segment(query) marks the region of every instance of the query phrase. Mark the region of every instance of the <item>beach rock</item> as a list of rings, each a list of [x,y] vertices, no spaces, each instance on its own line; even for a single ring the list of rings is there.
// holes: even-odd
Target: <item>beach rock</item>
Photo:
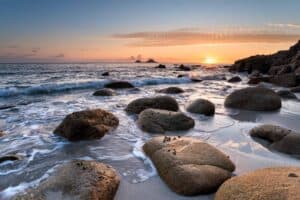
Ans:
[[[94,96],[112,96],[116,95],[116,92],[114,90],[107,88],[102,89],[98,90],[93,93]]]
[[[300,93],[300,86],[296,86],[298,87],[294,87],[290,88],[290,91],[296,93]]]
[[[117,89],[121,89],[134,88],[134,87],[131,83],[124,81],[116,81],[109,83],[104,86],[106,88]]]
[[[165,69],[166,67],[166,66],[162,64],[160,64],[154,68]]]
[[[254,85],[258,84],[262,82],[270,82],[270,76],[261,76],[253,77],[255,76],[251,77],[253,76],[249,77],[248,85],[249,84],[254,84]]]
[[[288,90],[280,90],[276,93],[283,98],[288,99],[297,99],[297,96]]]
[[[154,109],[146,109],[139,114],[137,123],[142,130],[151,133],[163,133],[166,131],[178,131],[187,130],[191,128],[193,128],[195,123],[193,119],[187,116],[180,112],[176,112],[164,110]]]
[[[184,91],[184,90],[178,87],[170,87],[166,88],[156,91],[160,93],[173,94],[177,94],[185,92]]]
[[[288,73],[290,74],[285,74],[273,76],[271,76],[269,80],[271,81],[269,82],[283,87],[292,87],[297,86],[297,79],[295,74],[293,73]]]
[[[242,81],[242,80],[239,76],[235,76],[231,78],[227,81],[230,83],[234,83]]]
[[[252,129],[250,132],[250,136],[254,138],[258,138],[264,140],[268,142],[268,144],[262,143],[262,144],[267,146],[268,148],[273,149],[280,152],[293,155],[296,156],[300,156],[300,133],[287,129],[283,128],[279,126],[271,125],[262,125]],[[262,140],[258,140],[259,142]]]
[[[197,99],[193,101],[187,106],[187,111],[188,111],[192,113],[202,114],[207,116],[211,116],[214,115],[215,111],[215,105],[211,102],[209,100],[203,99]]]
[[[234,177],[228,180],[220,187],[215,196],[214,200],[299,200],[300,194],[300,167],[275,167],[273,168],[269,168],[261,169],[251,172],[245,174],[240,176]]]
[[[177,78],[188,77],[188,75],[186,74],[181,74],[177,75]]]
[[[182,64],[178,67],[179,70],[184,71],[191,71],[191,68]]]
[[[13,155],[10,155],[0,156],[0,163],[7,161],[14,161],[21,160],[21,157],[17,155],[11,154]]]
[[[107,111],[100,109],[96,109],[92,110],[86,110],[77,112],[67,115],[61,123],[54,131],[54,133],[61,136],[66,138],[71,141],[86,140],[99,139],[103,137],[107,133],[111,130],[116,128],[118,126],[119,122],[118,118],[111,113]]]
[[[115,170],[111,167],[102,163],[94,161],[72,161],[63,165],[56,169],[55,173],[43,182],[36,188],[30,189],[14,198],[14,200],[37,200],[63,199],[90,200],[113,200],[119,185],[120,179]]]
[[[140,98],[130,102],[125,110],[129,113],[133,113],[138,114],[144,110],[150,108],[160,109],[165,110],[174,111],[178,111],[179,107],[177,101],[173,98],[169,96],[159,96],[155,97],[150,97]]]
[[[109,72],[106,72],[102,73],[102,76],[109,76],[110,75]]]
[[[280,108],[281,108],[281,100],[280,96],[270,89],[261,87],[250,87],[238,90],[237,90],[232,93],[228,96],[226,98],[224,103],[226,107],[233,108],[249,110],[258,111],[269,111],[276,110]]]
[[[141,63],[143,61],[139,60],[136,60],[135,63]]]
[[[156,168],[159,175],[168,186],[175,192],[182,195],[189,195],[187,196],[211,193],[217,190],[217,189],[223,182],[231,177],[232,173],[235,169],[235,167],[230,158],[214,147],[197,139],[186,137],[160,137],[155,137],[145,143],[143,149],[147,156],[149,156]]]
[[[0,137],[4,136],[6,134],[4,132],[0,130]]]
[[[194,82],[202,82],[204,80],[197,78],[191,78],[191,81]]]
[[[157,63],[154,59],[150,58],[145,62],[148,63]]]

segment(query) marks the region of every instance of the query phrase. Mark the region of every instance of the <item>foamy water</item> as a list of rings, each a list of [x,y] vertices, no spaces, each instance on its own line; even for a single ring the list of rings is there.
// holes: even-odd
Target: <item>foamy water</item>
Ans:
[[[229,77],[233,76],[224,70],[211,70],[197,69],[192,72],[177,71],[172,65],[167,65],[168,69],[155,69],[153,65],[125,64],[71,64],[31,65],[0,65],[0,128],[7,134],[0,139],[0,155],[17,154],[23,158],[19,161],[7,162],[0,164],[0,199],[7,199],[29,187],[34,187],[49,176],[55,168],[63,163],[74,159],[97,160],[111,165],[120,173],[122,180],[135,184],[145,181],[156,175],[156,171],[151,162],[143,153],[142,144],[154,135],[140,131],[135,122],[137,116],[128,116],[124,110],[127,104],[136,98],[159,95],[156,90],[176,84],[187,92],[173,96],[179,102],[181,111],[194,118],[196,122],[195,128],[185,132],[167,133],[172,134],[192,136],[206,141],[227,153],[237,165],[237,174],[263,167],[287,165],[300,166],[300,161],[286,155],[270,151],[250,138],[247,132],[253,127],[263,123],[275,123],[296,130],[300,130],[300,126],[298,122],[300,118],[299,101],[283,101],[283,108],[278,112],[267,113],[253,112],[225,109],[223,105],[224,98],[234,90],[238,88],[246,87],[246,77],[242,83],[230,84],[220,78],[210,79],[196,83],[191,81],[189,77],[177,78],[179,74],[207,77],[216,74]],[[120,119],[120,124],[116,130],[99,140],[72,143],[52,133],[55,128],[67,114],[80,110],[102,108],[115,114]],[[140,90],[123,90],[117,91],[118,95],[111,97],[96,97],[92,95],[94,91],[112,80],[127,80],[136,86]],[[188,113],[184,110],[187,103],[196,98],[207,98],[216,104],[216,116],[208,117]],[[100,74],[110,71],[110,76],[105,77]]]

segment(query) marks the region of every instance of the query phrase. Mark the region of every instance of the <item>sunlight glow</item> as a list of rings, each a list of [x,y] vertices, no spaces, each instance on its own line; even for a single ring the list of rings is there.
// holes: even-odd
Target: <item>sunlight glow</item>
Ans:
[[[205,64],[214,64],[218,62],[216,58],[212,57],[206,57],[204,61]]]

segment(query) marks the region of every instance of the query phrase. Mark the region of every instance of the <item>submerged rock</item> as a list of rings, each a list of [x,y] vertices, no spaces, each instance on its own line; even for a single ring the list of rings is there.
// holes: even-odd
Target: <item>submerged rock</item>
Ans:
[[[194,120],[180,112],[176,112],[163,110],[153,109],[147,109],[145,110],[139,114],[138,120],[137,122],[140,128],[144,131],[152,133],[163,133],[166,131],[176,131],[187,130],[194,127]]]
[[[178,67],[179,70],[184,71],[191,71],[191,68],[182,64]]]
[[[227,81],[230,83],[232,83],[241,82],[242,80],[239,76],[235,76],[231,78]]]
[[[0,163],[8,161],[14,161],[21,160],[21,157],[17,155],[7,155],[3,156],[0,156]]]
[[[109,83],[104,86],[106,88],[117,89],[121,89],[134,88],[134,84],[133,86],[131,83],[124,81],[115,81],[110,83]]]
[[[106,72],[102,73],[102,76],[109,76],[110,75],[109,72]]]
[[[215,105],[211,102],[209,100],[203,99],[197,99],[193,101],[187,106],[187,111],[188,111],[192,113],[202,114],[207,116],[211,116],[214,115],[215,111]]]
[[[173,94],[177,94],[185,92],[184,91],[184,90],[178,87],[170,87],[166,88],[156,91],[160,93]]]
[[[193,139],[188,137],[155,137],[145,143],[143,147],[144,151],[150,158],[154,164],[157,170],[159,175],[170,188],[175,192],[182,195],[187,195],[189,196],[210,193],[214,192],[223,182],[231,177],[232,173],[235,169],[235,166],[227,156],[212,146],[197,139]]]
[[[93,93],[94,96],[112,96],[116,95],[116,92],[114,90],[107,88],[102,89],[98,90]]]
[[[281,108],[281,100],[280,96],[270,89],[259,87],[249,87],[243,89],[237,90],[232,93],[228,96],[226,97],[225,102],[225,106],[231,108],[243,109],[247,110],[260,111],[269,111],[276,110],[280,108]]]
[[[133,113],[138,114],[144,110],[150,108],[160,109],[174,111],[178,111],[179,107],[177,101],[173,98],[169,96],[158,96],[156,97],[150,98],[148,97],[144,98],[140,98],[130,102],[125,110],[129,113]]]
[[[296,86],[298,87],[294,87],[290,88],[290,91],[296,93],[300,93],[300,86]]]
[[[86,140],[99,139],[103,137],[107,133],[118,126],[119,122],[118,118],[111,113],[107,111],[100,109],[96,109],[94,110],[86,110],[73,113],[66,116],[59,126],[55,129],[54,133],[64,137],[71,141]]]
[[[268,142],[268,144],[262,144],[265,145],[269,148],[280,152],[293,155],[300,158],[300,133],[297,133],[291,130],[286,129],[279,126],[271,125],[264,125],[253,128],[250,132],[250,136],[256,138],[258,138],[264,140]]]
[[[160,64],[154,68],[165,69],[166,67],[166,66],[162,64]]]
[[[273,168],[269,168],[261,169],[239,176],[231,178],[222,185],[217,192],[215,196],[215,200],[280,200],[299,200],[300,194],[300,167],[275,167]]]
[[[38,200],[59,199],[67,199],[90,200],[113,200],[119,185],[120,179],[117,174],[115,170],[111,167],[102,163],[94,161],[72,161],[66,164],[65,164],[57,169],[56,172],[45,181],[40,184],[37,188],[31,189],[27,191],[23,194],[19,194],[14,200],[30,200],[34,199]]]
[[[6,134],[4,132],[0,130],[0,137],[4,136]]]
[[[276,93],[283,98],[288,99],[297,99],[297,96],[288,90],[280,90]]]

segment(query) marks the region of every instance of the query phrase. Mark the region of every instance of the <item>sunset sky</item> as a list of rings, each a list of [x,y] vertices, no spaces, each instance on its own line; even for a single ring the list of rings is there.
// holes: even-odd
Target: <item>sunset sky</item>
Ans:
[[[239,58],[255,54],[263,54],[275,52],[282,49],[286,49],[300,39],[300,0],[294,0],[147,0],[61,0],[57,1],[51,0],[0,0],[0,62],[127,62],[139,58],[146,59],[151,57],[161,62],[210,63],[230,63]]]

